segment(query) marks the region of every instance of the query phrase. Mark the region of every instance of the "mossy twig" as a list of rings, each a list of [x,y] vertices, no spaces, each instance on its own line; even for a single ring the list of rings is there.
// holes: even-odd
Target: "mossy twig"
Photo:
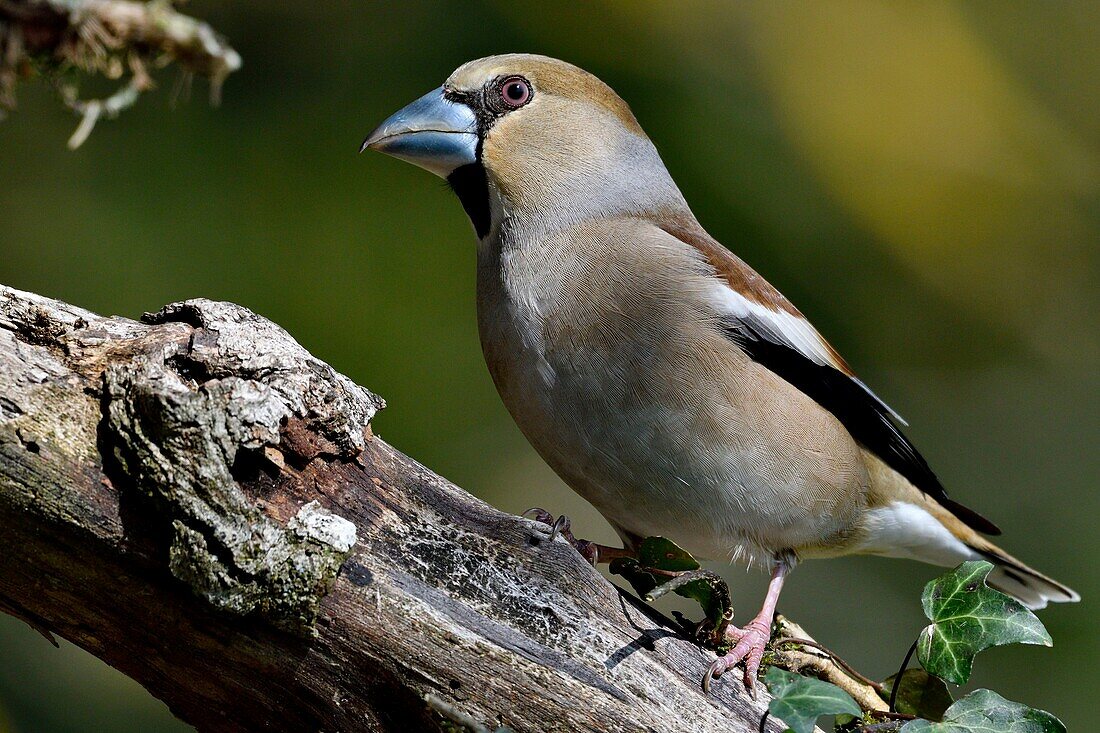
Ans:
[[[211,103],[218,103],[222,82],[242,65],[240,56],[207,24],[178,12],[165,0],[138,2],[130,0],[0,0],[0,111],[14,109],[16,83],[39,74],[52,78],[64,103],[82,118],[68,145],[74,149],[84,142],[101,116],[114,117],[155,86],[150,70],[177,63],[185,75],[201,75],[211,80]],[[81,78],[94,77],[124,81],[116,92],[102,99],[81,99],[77,88]]]

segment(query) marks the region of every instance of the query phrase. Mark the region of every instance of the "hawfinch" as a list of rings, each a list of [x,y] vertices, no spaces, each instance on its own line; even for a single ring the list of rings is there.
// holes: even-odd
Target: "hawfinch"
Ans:
[[[1000,533],[995,524],[953,500],[901,429],[899,416],[870,390],[791,302],[702,228],[627,104],[598,78],[568,63],[541,56],[516,54],[484,58],[462,65],[440,86],[385,120],[362,145],[424,168],[449,181],[477,234],[477,317],[484,356],[501,398],[527,439],[563,480],[596,507],[619,533],[625,549],[582,546],[590,558],[622,556],[648,536],[666,536],[700,559],[739,561],[769,568],[772,577],[761,612],[743,628],[729,628],[733,650],[713,663],[708,679],[743,661],[750,688],[757,674],[784,579],[799,560],[861,553],[909,558],[945,567],[980,558],[996,564],[988,582],[1032,608],[1079,599],[1077,593],[1019,561],[982,536]]]

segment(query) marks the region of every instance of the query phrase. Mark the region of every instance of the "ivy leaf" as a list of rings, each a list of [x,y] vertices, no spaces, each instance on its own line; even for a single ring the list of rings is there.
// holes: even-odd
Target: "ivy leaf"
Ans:
[[[952,696],[943,680],[922,670],[916,669],[907,669],[902,676],[896,700],[897,712],[903,713],[935,721],[941,720],[945,712],[953,702]],[[892,692],[897,676],[893,675],[883,682],[883,696],[888,700]]]
[[[1051,645],[1051,638],[1037,617],[1021,604],[1008,596],[987,586],[985,582],[994,565],[985,561],[968,561],[927,584],[922,595],[922,604],[925,614],[933,623],[923,629],[918,640],[918,660],[927,671],[950,682],[961,685],[968,681],[975,655],[988,647],[1013,643]]]
[[[700,564],[688,553],[673,542],[663,537],[648,537],[639,546],[637,558],[619,558],[611,563],[610,572],[621,576],[628,581],[637,593],[650,602],[670,591],[699,603],[713,629],[722,629],[732,618],[732,602],[727,584],[716,574],[701,569]],[[652,572],[653,570],[681,574],[674,577]]]
[[[1008,700],[989,690],[979,689],[955,703],[946,711],[943,721],[938,723],[925,720],[911,720],[902,727],[901,733],[1066,733],[1066,728],[1056,717],[1047,712]]]
[[[639,563],[645,567],[659,570],[677,572],[694,570],[700,568],[700,564],[687,552],[669,539],[662,537],[649,537],[644,540],[639,547],[637,555]]]
[[[812,733],[817,720],[821,715],[840,714],[860,716],[863,712],[850,695],[834,685],[820,680],[791,673],[773,666],[769,668],[765,676],[765,682],[773,698],[768,705],[770,714],[780,719],[795,733]]]

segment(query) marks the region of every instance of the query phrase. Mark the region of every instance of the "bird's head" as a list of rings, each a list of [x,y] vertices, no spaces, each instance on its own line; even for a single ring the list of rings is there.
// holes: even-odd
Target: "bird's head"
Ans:
[[[385,120],[366,138],[361,149],[371,148],[409,162],[447,179],[459,196],[481,238],[505,218],[525,218],[542,226],[557,226],[595,216],[687,208],[657,152],[625,102],[608,85],[576,66],[546,56],[510,54],[479,59],[460,66],[443,84]]]

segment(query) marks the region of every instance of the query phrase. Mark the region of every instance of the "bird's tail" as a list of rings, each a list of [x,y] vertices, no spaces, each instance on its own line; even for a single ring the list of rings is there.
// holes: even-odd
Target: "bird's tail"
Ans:
[[[1028,566],[979,535],[968,538],[967,545],[981,556],[994,564],[995,568],[990,574],[987,581],[988,585],[1019,600],[1024,605],[1033,610],[1044,608],[1051,602],[1076,602],[1080,600],[1079,593]]]
[[[907,479],[865,450],[864,454],[872,479],[872,490],[881,504],[865,512],[864,543],[857,551],[897,557],[905,557],[949,568],[967,560],[988,560],[996,566],[987,579],[990,586],[1015,598],[1031,609],[1040,609],[1052,602],[1075,602],[1081,599],[1075,591],[1028,566],[1003,550],[973,528],[973,524],[995,526],[969,510],[962,510],[970,522],[960,519],[958,505],[951,501],[946,507],[921,491]]]

